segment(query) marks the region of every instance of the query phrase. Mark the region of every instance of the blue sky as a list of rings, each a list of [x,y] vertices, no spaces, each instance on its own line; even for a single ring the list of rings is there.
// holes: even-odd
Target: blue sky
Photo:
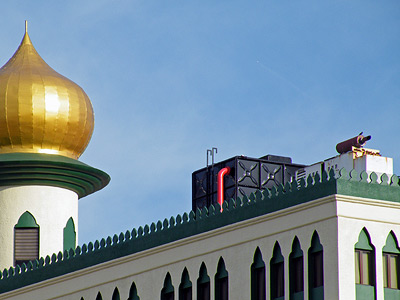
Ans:
[[[36,50],[51,67],[80,85],[90,97],[95,111],[95,130],[90,144],[80,160],[111,175],[112,181],[105,189],[80,200],[79,223],[80,244],[191,210],[191,173],[205,166],[206,149],[218,147],[217,161],[241,154],[254,157],[270,154],[289,156],[297,163],[310,164],[336,155],[335,144],[362,132],[373,135],[367,147],[381,150],[381,154],[394,158],[395,173],[400,173],[400,1],[207,1],[127,1],[16,1],[1,3],[0,34],[0,65],[5,64],[17,48],[23,36],[25,19],[29,20],[29,33]]]

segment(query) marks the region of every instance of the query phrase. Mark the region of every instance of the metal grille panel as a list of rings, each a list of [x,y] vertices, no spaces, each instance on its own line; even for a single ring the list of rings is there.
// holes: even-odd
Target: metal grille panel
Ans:
[[[39,228],[15,228],[15,242],[14,255],[15,261],[25,261],[29,260],[38,259],[39,253]]]

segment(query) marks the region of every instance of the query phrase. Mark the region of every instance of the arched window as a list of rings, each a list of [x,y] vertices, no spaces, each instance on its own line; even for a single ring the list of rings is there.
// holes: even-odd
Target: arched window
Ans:
[[[22,214],[14,228],[14,265],[21,265],[28,262],[39,258],[39,226],[36,221],[32,214],[27,211]]]
[[[199,277],[197,280],[197,300],[209,300],[210,298],[210,279],[207,273],[207,269],[204,263],[204,261],[201,265],[199,273]]]
[[[295,237],[292,246],[292,251],[289,257],[289,279],[290,295],[290,299],[295,299],[297,300],[304,299],[304,274],[303,252],[301,249],[300,243],[297,237]]]
[[[375,252],[374,247],[371,243],[369,235],[366,229],[364,227],[359,236],[358,242],[355,245],[355,271],[356,293],[356,299],[361,300],[366,300],[375,299]]]
[[[192,283],[190,280],[189,274],[186,268],[185,267],[182,273],[181,282],[179,286],[179,300],[192,300]]]
[[[317,232],[315,231],[312,237],[311,246],[308,251],[308,273],[309,283],[308,281],[309,289],[309,300],[324,300],[324,289],[323,284],[324,286],[323,271],[323,248],[320,242],[319,237]]]
[[[225,267],[225,264],[223,259],[222,256],[219,260],[217,268],[217,272],[215,276],[215,300],[228,300],[229,287],[228,286],[228,273]]]
[[[140,297],[139,299],[138,294],[136,286],[134,282],[131,285],[130,289],[129,294],[128,300],[140,300]]]
[[[161,300],[174,300],[174,288],[172,284],[172,281],[170,273],[168,272],[165,278],[163,288],[161,292]]]
[[[257,248],[254,255],[253,263],[251,266],[251,300],[265,300],[266,298],[266,289],[265,268],[265,264],[262,258],[262,255],[260,250],[257,246]]]
[[[382,250],[383,252],[383,269],[384,287],[384,291],[385,299],[400,299],[400,293],[399,286],[400,288],[399,279],[399,259],[400,251],[398,245],[397,240],[393,232],[390,232],[386,240],[386,243]]]
[[[96,297],[96,300],[102,300],[102,296],[100,292],[99,291]]]
[[[120,294],[118,289],[117,286],[114,290],[112,297],[112,300],[120,300]]]
[[[63,243],[64,251],[66,250],[75,249],[76,247],[76,235],[74,222],[72,217],[70,217],[67,222],[65,228],[64,226],[63,235]]]
[[[273,256],[270,262],[270,273],[271,299],[282,300],[284,299],[284,258],[282,255],[280,247],[278,242],[276,242],[273,251]]]

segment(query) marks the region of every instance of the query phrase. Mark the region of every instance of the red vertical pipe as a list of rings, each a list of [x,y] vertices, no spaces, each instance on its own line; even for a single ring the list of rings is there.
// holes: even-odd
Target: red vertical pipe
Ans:
[[[230,168],[228,167],[224,167],[226,168],[222,168],[218,173],[218,202],[221,208],[221,212],[223,211],[222,207],[224,200],[224,176],[229,174],[230,172]]]

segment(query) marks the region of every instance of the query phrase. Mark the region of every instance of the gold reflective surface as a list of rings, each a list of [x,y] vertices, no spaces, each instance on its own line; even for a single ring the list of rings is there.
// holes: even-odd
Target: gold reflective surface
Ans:
[[[14,56],[0,69],[0,153],[20,152],[37,153],[45,153],[62,155],[76,159],[82,154],[89,142],[94,128],[94,116],[92,106],[88,97],[81,87],[55,71],[38,55],[26,31],[22,41]]]

